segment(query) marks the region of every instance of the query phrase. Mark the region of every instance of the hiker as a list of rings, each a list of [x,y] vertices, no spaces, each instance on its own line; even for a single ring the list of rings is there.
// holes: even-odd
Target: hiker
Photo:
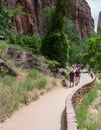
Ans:
[[[81,64],[81,72],[83,73],[84,66],[85,65]]]
[[[88,67],[88,73],[90,74],[91,73],[91,69],[89,65]]]
[[[79,81],[79,69],[77,68],[75,72],[75,85],[78,85]]]
[[[80,83],[81,73],[81,68],[78,68],[78,83]]]
[[[88,73],[91,77],[92,79],[94,77],[93,73],[89,65],[88,69]]]
[[[74,85],[74,71],[72,69],[71,72],[70,71],[69,75],[70,87],[73,87]]]

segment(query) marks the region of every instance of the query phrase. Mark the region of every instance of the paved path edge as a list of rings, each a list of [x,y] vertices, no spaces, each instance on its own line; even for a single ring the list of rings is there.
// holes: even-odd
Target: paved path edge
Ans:
[[[73,103],[75,102],[79,102],[80,99],[86,94],[89,93],[94,86],[95,82],[95,77],[93,74],[93,77],[92,77],[90,82],[86,82],[86,83],[81,85],[77,87],[75,87],[75,90],[74,88],[71,94],[67,96],[65,103],[65,107],[66,117],[66,126],[67,126],[66,130],[78,130],[78,125],[75,112],[73,107]],[[81,96],[82,94],[82,97]]]

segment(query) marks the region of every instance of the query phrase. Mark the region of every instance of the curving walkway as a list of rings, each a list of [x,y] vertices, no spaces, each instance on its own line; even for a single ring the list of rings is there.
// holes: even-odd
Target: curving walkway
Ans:
[[[0,130],[66,130],[65,126],[64,117],[65,101],[67,97],[71,95],[75,88],[79,87],[91,81],[91,77],[87,74],[83,74],[81,77],[81,81],[78,86],[74,86],[76,87],[65,89],[67,88],[60,88],[56,89],[53,91],[43,96],[38,100],[37,101],[30,104],[29,105],[22,108],[18,111],[15,112],[10,119],[7,119],[4,123],[0,123]]]

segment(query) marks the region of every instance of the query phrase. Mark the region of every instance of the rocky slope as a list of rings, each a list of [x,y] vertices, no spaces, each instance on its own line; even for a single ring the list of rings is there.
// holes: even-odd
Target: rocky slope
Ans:
[[[100,11],[99,15],[97,28],[97,33],[100,34],[101,34],[101,13]]]
[[[15,32],[20,33],[28,34],[29,35],[36,34],[43,35],[45,33],[44,31],[43,16],[42,14],[44,7],[49,6],[51,7],[55,5],[55,0],[47,0],[49,1],[43,0],[4,0],[7,7],[8,8],[15,8],[19,6],[23,6],[24,7],[23,9],[25,12],[30,14],[31,15],[21,16],[16,16],[13,20]],[[79,35],[80,39],[85,36],[87,36],[91,33],[90,32],[94,31],[94,22],[91,16],[91,12],[90,8],[87,3],[86,0],[81,0],[83,1],[78,2],[78,0],[77,0],[75,6],[74,4],[71,11],[72,13],[72,19],[76,24],[77,30],[78,28],[80,32]]]

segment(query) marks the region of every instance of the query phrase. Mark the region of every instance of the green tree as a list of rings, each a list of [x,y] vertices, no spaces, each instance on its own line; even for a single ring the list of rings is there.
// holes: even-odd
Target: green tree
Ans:
[[[89,40],[87,46],[86,52],[84,58],[86,59],[86,63],[88,63],[93,67],[96,69],[101,69],[101,35],[97,36],[89,38]]]
[[[79,41],[79,32],[76,28],[76,24],[74,23],[73,22],[70,18],[66,18],[65,17],[64,22],[63,30],[66,35],[68,35],[68,36],[70,40],[72,45],[72,42],[76,41],[74,42],[78,43]]]
[[[69,41],[66,35],[62,32],[56,32],[55,34],[55,32],[49,35],[49,36],[44,38],[43,40],[45,44],[45,48],[42,49],[44,49],[43,52],[44,50],[44,55],[45,55],[50,59],[58,61],[64,68],[66,64],[67,61],[68,63],[69,55]]]
[[[76,63],[77,58],[76,60],[76,58],[78,54],[79,52],[80,54],[80,43],[78,30],[76,28],[75,22],[74,24],[73,21],[68,18],[69,19],[65,18],[63,30],[64,32],[68,37],[70,41],[70,45],[69,56],[69,63],[72,64]]]
[[[52,17],[52,16],[54,12],[54,8],[46,6],[47,7],[44,7],[42,15],[43,15],[44,28],[44,32],[47,33],[48,32],[51,25]]]
[[[44,38],[43,37],[43,42],[41,50],[43,54],[53,60],[57,60],[62,66],[65,66],[68,61],[69,57],[68,58],[69,52],[69,42],[68,38],[65,34],[63,30],[65,17],[66,15],[66,4],[70,5],[71,4],[71,0],[57,0],[56,2],[56,6],[53,14],[52,15],[51,24],[49,28],[48,32]],[[69,10],[68,11],[69,13]]]
[[[56,7],[54,12],[52,16],[51,26],[49,30],[49,33],[54,32],[64,31],[63,30],[65,18],[65,15],[66,17],[68,13],[68,18],[70,13],[70,8],[72,5],[73,0],[60,0],[62,1],[58,0],[56,2]],[[66,5],[69,5],[67,6],[68,8],[67,10]]]

